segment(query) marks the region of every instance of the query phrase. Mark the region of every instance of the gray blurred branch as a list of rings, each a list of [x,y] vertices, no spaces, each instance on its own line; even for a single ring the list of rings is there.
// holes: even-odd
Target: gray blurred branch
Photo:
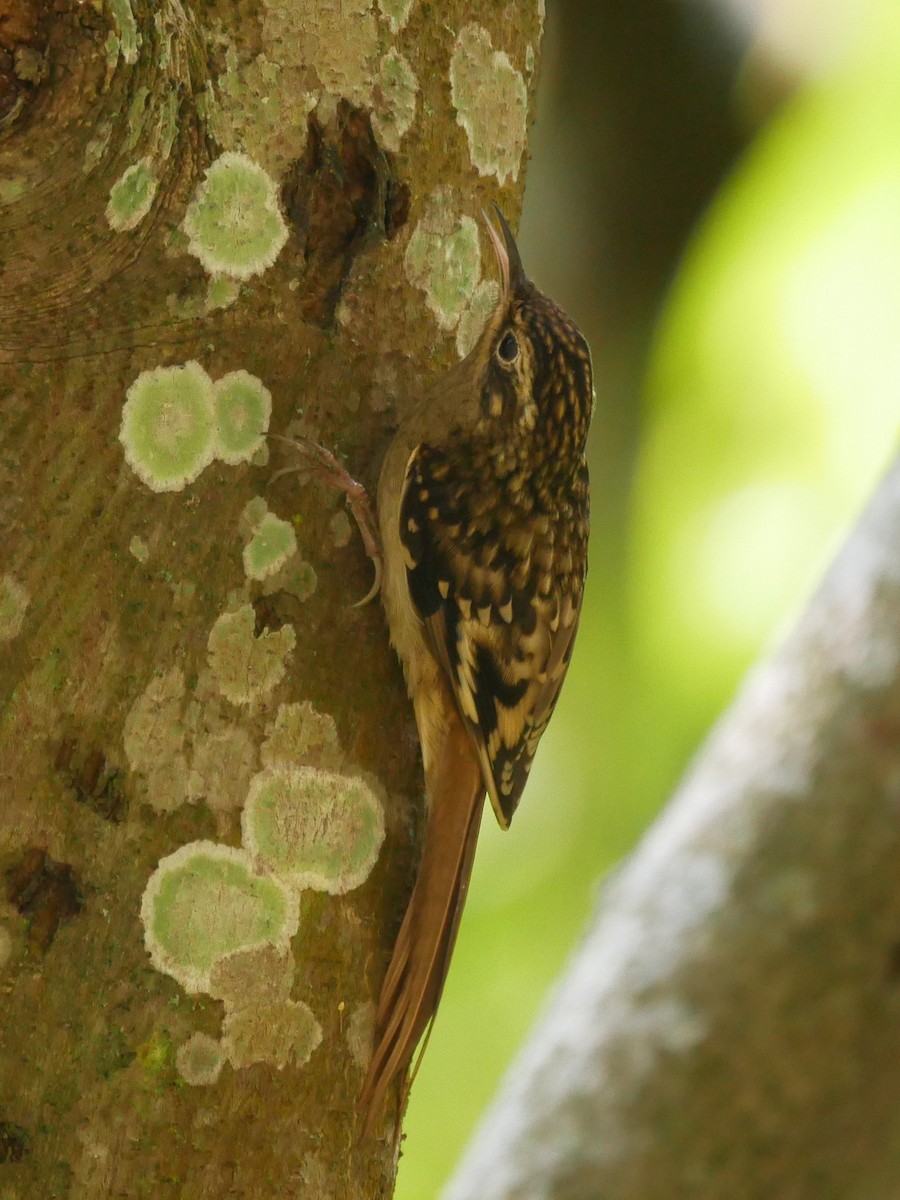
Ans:
[[[656,825],[604,891],[595,921],[445,1193],[445,1200],[629,1200],[690,1196],[694,1200],[820,1200],[824,1196],[881,1199],[900,1194],[900,588],[900,460],[887,476],[793,631],[775,654],[752,672]]]

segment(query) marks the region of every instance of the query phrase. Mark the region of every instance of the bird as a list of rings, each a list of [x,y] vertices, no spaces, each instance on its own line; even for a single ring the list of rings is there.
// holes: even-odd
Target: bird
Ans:
[[[413,400],[386,451],[377,486],[376,515],[363,489],[326,449],[307,444],[323,475],[346,492],[376,572],[368,599],[380,588],[391,642],[400,660],[417,723],[424,768],[427,820],[416,881],[397,935],[376,1009],[372,1057],[360,1093],[364,1137],[375,1125],[394,1079],[400,1079],[399,1113],[403,1112],[415,1072],[411,1062],[438,1009],[463,910],[486,796],[502,829],[510,827],[541,737],[552,715],[572,654],[584,596],[589,528],[589,480],[585,449],[594,400],[590,351],[575,322],[527,278],[512,231],[496,204],[499,232],[483,213],[500,276],[499,297],[471,351]]]

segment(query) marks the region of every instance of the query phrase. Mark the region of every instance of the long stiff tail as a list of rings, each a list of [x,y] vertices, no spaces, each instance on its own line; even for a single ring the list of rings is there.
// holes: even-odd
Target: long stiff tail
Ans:
[[[398,1073],[404,1076],[401,1105],[405,1100],[411,1080],[405,1079],[415,1048],[437,1010],[452,955],[472,868],[485,792],[480,768],[468,735],[455,715],[429,781],[429,814],[424,848],[416,883],[399,932],[382,989],[376,1015],[373,1057],[360,1094],[360,1107],[365,1111],[363,1134],[369,1133],[381,1110],[389,1086]]]

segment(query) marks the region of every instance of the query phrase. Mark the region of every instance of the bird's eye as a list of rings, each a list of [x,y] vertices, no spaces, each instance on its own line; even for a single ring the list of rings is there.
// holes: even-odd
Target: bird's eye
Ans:
[[[515,361],[519,353],[519,347],[518,342],[515,336],[512,332],[507,332],[500,341],[497,347],[497,355],[501,362],[505,364],[510,364]]]

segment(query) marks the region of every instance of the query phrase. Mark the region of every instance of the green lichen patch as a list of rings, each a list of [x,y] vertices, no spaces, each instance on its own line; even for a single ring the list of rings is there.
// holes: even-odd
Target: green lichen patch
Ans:
[[[125,231],[135,228],[151,208],[158,186],[158,181],[149,158],[144,158],[128,168],[112,186],[106,210],[107,221],[115,231]]]
[[[175,978],[189,993],[209,992],[212,966],[228,954],[265,944],[286,948],[298,927],[299,911],[296,895],[273,878],[255,873],[245,851],[207,841],[199,841],[185,845],[161,860],[148,882],[142,899],[141,916],[145,933],[145,944],[155,968]]]
[[[113,131],[113,121],[107,118],[98,121],[94,127],[95,131],[93,136],[86,142],[82,164],[83,173],[90,173],[98,164],[106,153]]]
[[[194,1032],[179,1048],[176,1054],[176,1068],[185,1082],[193,1086],[208,1086],[216,1082],[226,1059],[219,1041],[201,1032]]]
[[[304,766],[295,768],[268,770],[257,775],[251,783],[242,818],[242,841],[258,862],[297,888],[312,888],[339,895],[358,886],[366,879],[376,861],[384,836],[383,806],[368,784],[361,778]]]
[[[261,749],[261,759],[265,767],[290,766],[300,765],[303,759],[312,753],[320,757],[324,755],[332,759],[339,755],[339,745],[337,731],[333,717],[326,713],[319,713],[309,701],[280,704],[274,719],[266,728],[266,736]]]
[[[395,50],[391,50],[380,60],[375,91],[375,112],[373,116],[373,125],[383,145],[389,150],[395,152],[399,150],[401,139],[413,124],[416,108],[417,80],[407,59]]]
[[[419,222],[410,238],[404,258],[404,265],[408,279],[425,293],[426,302],[442,329],[450,330],[456,326],[480,279],[481,261],[478,232],[475,221],[469,215],[456,219],[451,209],[452,201],[447,189],[438,189],[426,213]]]
[[[283,678],[286,670],[286,660],[296,645],[296,635],[292,625],[285,625],[275,631],[265,630],[257,637],[255,633],[255,614],[252,605],[246,603],[235,611],[221,614],[214,624],[208,639],[208,661],[221,694],[233,703],[246,704],[271,691]]]
[[[143,564],[149,559],[149,549],[145,541],[138,535],[134,535],[130,540],[128,548],[133,557]]]
[[[243,561],[245,572],[249,578],[260,580],[267,578],[275,574],[297,550],[296,534],[290,523],[276,516],[272,513],[267,513],[260,522],[251,540],[243,550]]]
[[[231,465],[249,461],[264,442],[271,415],[272,403],[271,393],[257,377],[244,370],[238,370],[229,373],[215,382],[213,391],[216,414],[216,457]]]
[[[468,354],[475,344],[489,318],[497,305],[499,297],[499,284],[494,279],[485,279],[479,283],[461,316],[457,327],[456,338],[457,352],[461,358]]]
[[[263,593],[274,594],[281,591],[288,592],[304,603],[315,593],[317,586],[317,576],[311,564],[298,558],[289,560],[276,574],[267,578],[263,583]]]
[[[270,61],[262,52],[245,61],[231,44],[225,47],[224,67],[215,80],[207,83],[198,105],[211,135],[224,150],[248,153],[270,173],[279,177],[289,165],[301,157],[306,144],[309,112],[316,106],[317,95],[306,88],[308,69],[296,54],[296,39],[282,44],[264,34],[264,39],[271,45],[278,45],[277,61]]]
[[[246,280],[272,266],[288,238],[288,230],[279,207],[276,182],[255,162],[242,152],[229,151],[220,156],[208,169],[187,211],[182,226],[188,237],[188,251],[195,255],[209,273]]]
[[[126,63],[131,66],[137,61],[138,51],[141,44],[141,35],[135,19],[130,0],[110,0],[110,7],[118,29],[118,37],[112,33],[110,37],[115,39],[115,55],[112,59],[113,63],[120,52]],[[113,46],[108,37],[108,56],[112,55]]]
[[[288,1000],[262,1006],[248,1005],[226,1011],[223,1029],[222,1046],[231,1064],[238,1069],[262,1061],[280,1069],[290,1063],[296,1066],[305,1064],[322,1040],[322,1029],[311,1009],[305,1003]]]
[[[240,519],[243,526],[253,534],[269,510],[266,500],[261,496],[254,496],[245,506],[241,513]]]
[[[145,798],[157,811],[172,811],[187,801],[188,772],[183,717],[185,688],[184,675],[178,667],[173,667],[166,672],[153,677],[134,702],[125,720],[123,731],[124,746],[130,769],[143,777]]]
[[[230,307],[240,295],[240,282],[225,276],[211,276],[208,284],[205,302],[205,311],[210,312]]]
[[[0,579],[0,641],[10,640],[18,635],[21,630],[30,598],[25,588],[10,574],[5,574]]]
[[[12,175],[0,180],[0,205],[9,205],[22,198],[28,190],[28,181],[25,175]]]
[[[450,63],[451,100],[457,111],[457,121],[466,133],[471,161],[481,175],[495,175],[501,185],[509,178],[517,178],[526,139],[527,93],[523,75],[514,68],[506,52],[494,50],[487,29],[471,23],[464,26],[457,37]]]
[[[216,425],[212,381],[198,362],[192,361],[182,366],[156,368],[141,373],[129,388],[122,416],[120,436],[127,462],[146,485],[157,492],[179,490],[197,478],[214,457]]]
[[[386,20],[392,33],[396,33],[407,24],[414,0],[379,0],[379,7],[383,16]]]

